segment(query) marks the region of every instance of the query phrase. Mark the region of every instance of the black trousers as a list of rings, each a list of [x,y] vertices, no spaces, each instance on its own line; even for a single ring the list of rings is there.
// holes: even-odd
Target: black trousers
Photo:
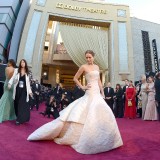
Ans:
[[[39,95],[35,94],[34,96],[36,108],[38,111],[39,107]]]
[[[105,100],[108,105],[111,109],[113,112],[113,102],[114,104],[113,100]]]
[[[114,113],[116,118],[123,118],[124,114],[124,112],[123,101],[120,101],[116,100],[115,104],[115,108]]]
[[[158,103],[157,110],[159,118],[159,122],[160,120],[160,100]]]

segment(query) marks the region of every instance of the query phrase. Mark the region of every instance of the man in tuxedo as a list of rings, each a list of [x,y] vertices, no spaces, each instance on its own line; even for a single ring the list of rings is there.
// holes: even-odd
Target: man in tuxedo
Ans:
[[[113,111],[113,105],[114,101],[113,98],[114,94],[114,90],[111,86],[111,84],[112,83],[108,82],[106,87],[104,89],[105,100],[107,104],[108,104],[112,111]]]
[[[129,84],[129,80],[127,79],[125,79],[125,84],[123,88],[123,92],[125,96],[126,90],[128,88]]]
[[[61,104],[60,103],[62,96],[63,91],[62,84],[60,83],[58,84],[57,84],[53,91],[53,94],[57,102],[57,104]]]
[[[126,89],[128,88],[129,84],[129,80],[127,79],[125,79],[125,85],[123,87],[123,111],[125,107],[126,93]]]
[[[39,97],[41,89],[41,85],[39,83],[37,79],[34,84],[33,82],[32,89],[32,91],[34,95],[34,98],[37,111],[39,108]]]
[[[129,84],[129,80],[127,79],[125,79],[125,84],[123,88],[123,94],[124,104],[125,102],[126,89],[128,88]]]

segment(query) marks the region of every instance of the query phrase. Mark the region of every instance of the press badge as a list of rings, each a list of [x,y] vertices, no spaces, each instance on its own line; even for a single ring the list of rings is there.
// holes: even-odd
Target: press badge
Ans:
[[[22,88],[24,87],[24,82],[23,81],[19,81],[19,87]]]

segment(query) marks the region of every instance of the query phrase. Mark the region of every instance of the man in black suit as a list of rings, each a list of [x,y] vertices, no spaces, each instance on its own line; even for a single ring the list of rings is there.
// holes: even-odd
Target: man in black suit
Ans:
[[[113,105],[114,101],[113,98],[114,94],[114,90],[111,86],[111,84],[112,83],[108,82],[106,87],[104,88],[105,100],[108,105],[109,105],[113,112]]]
[[[123,113],[125,108],[126,94],[126,89],[128,88],[129,84],[129,80],[127,79],[125,79],[125,85],[123,87]]]
[[[125,86],[123,88],[123,92],[125,97],[126,91],[127,87],[128,89],[129,84],[129,80],[127,79],[125,79]]]
[[[159,71],[156,75],[155,86],[155,97],[157,108],[159,119],[160,122],[160,73]]]
[[[34,98],[37,111],[39,108],[39,97],[41,89],[41,85],[39,83],[37,79],[34,84],[33,82],[32,91],[34,95]]]
[[[126,92],[127,87],[128,89],[129,84],[129,80],[127,79],[125,79],[125,85],[123,87],[123,96],[124,105],[125,107],[125,102]]]
[[[60,104],[62,96],[63,91],[62,84],[60,83],[58,84],[57,84],[53,91],[53,94],[56,100],[57,104]]]

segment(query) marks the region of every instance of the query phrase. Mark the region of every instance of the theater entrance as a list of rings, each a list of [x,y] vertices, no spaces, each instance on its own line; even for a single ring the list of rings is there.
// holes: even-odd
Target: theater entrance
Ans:
[[[76,40],[81,42],[73,42],[77,39],[74,36],[72,40],[70,40],[70,39],[66,33],[67,31],[71,33],[69,36],[72,36],[72,33],[75,34],[74,32],[79,30],[81,33],[81,29],[86,32],[86,31],[90,31],[93,29],[96,33],[97,29],[98,31],[102,30],[103,33],[106,33],[106,37],[108,37],[108,32],[109,24],[91,22],[79,20],[79,21],[73,19],[69,19],[60,17],[50,16],[49,18],[47,31],[46,33],[44,47],[43,60],[42,67],[42,71],[41,75],[42,83],[46,85],[47,84],[52,87],[56,85],[56,83],[62,83],[62,84],[65,88],[69,88],[74,87],[75,83],[73,82],[73,78],[78,69],[80,65],[86,63],[84,54],[85,50],[83,51],[83,46],[82,44],[80,48],[78,43],[83,43],[80,41],[84,41],[84,40],[89,37],[83,37],[79,36],[82,40],[78,39]],[[108,57],[108,44],[106,44],[106,50],[104,58],[106,58],[105,65],[101,67],[108,66],[108,59],[105,57]],[[104,82],[106,79],[106,72],[104,72],[105,71],[101,72],[101,80]],[[65,24],[68,28],[72,27],[73,31],[70,29],[67,30],[61,29],[60,28],[62,24],[61,23]],[[79,80],[80,80],[82,84],[85,84],[85,79],[84,75],[82,75]],[[90,49],[93,47],[87,46],[86,49]],[[95,61],[99,63],[104,60],[99,61]],[[73,52],[74,49],[76,53]],[[63,33],[63,38],[62,36]],[[70,44],[65,44],[68,43]],[[74,46],[77,45],[76,47]]]
[[[57,0],[33,0],[24,26],[19,49],[17,63],[23,58],[27,60],[29,67],[31,67],[33,75],[36,79],[46,76],[46,72],[43,72],[43,66],[49,66],[47,70],[49,71],[48,83],[56,84],[56,74],[56,70],[60,68],[58,63],[74,61],[75,67],[71,68],[76,70],[75,68],[85,63],[84,52],[89,49],[94,51],[96,53],[95,62],[100,67],[102,75],[102,83],[109,81],[114,85],[117,83],[121,83],[124,77],[130,79],[134,79],[133,55],[131,21],[130,23],[129,7],[125,5],[102,3],[86,1],[64,0],[59,1]],[[62,49],[63,54],[57,52],[59,47],[57,45],[61,48],[64,44],[67,53]],[[62,44],[57,42],[60,31],[62,39]],[[50,73],[51,67],[54,71]],[[53,24],[57,22],[57,26]]]

